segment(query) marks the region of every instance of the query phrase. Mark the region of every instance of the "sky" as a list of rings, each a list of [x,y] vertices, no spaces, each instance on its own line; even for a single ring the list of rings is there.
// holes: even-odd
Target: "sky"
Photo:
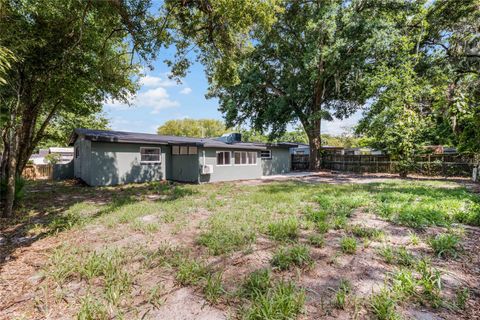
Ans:
[[[183,79],[181,85],[173,80],[168,79],[168,69],[160,59],[153,63],[154,70],[145,72],[145,76],[140,81],[141,87],[136,96],[130,100],[130,105],[112,101],[106,101],[103,110],[110,122],[113,130],[149,133],[156,133],[157,128],[167,120],[189,118],[195,119],[204,118],[210,118],[222,120],[222,115],[218,110],[218,99],[205,99],[208,84],[203,66],[197,62],[192,65],[187,76]],[[362,113],[358,112],[344,121],[336,120],[331,122],[323,121],[322,133],[338,135],[346,131],[346,129],[355,125],[361,117]]]

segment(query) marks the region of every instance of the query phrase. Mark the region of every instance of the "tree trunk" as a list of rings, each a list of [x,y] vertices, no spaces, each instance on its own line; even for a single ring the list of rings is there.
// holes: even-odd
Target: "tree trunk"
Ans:
[[[317,171],[321,169],[321,136],[320,132],[321,128],[321,119],[312,121],[315,122],[311,126],[307,133],[309,141],[310,153],[310,157],[309,169],[312,171]]]
[[[2,216],[8,218],[13,216],[13,210],[15,198],[16,176],[17,173],[16,170],[17,165],[16,160],[16,140],[15,131],[13,128],[9,128],[9,134],[9,149],[8,156],[6,164],[6,186],[5,203]]]

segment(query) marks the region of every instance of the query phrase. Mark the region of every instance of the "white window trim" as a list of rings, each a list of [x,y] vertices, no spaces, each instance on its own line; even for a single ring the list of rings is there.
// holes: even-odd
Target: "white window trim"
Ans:
[[[216,166],[222,167],[227,166],[232,166],[234,161],[233,162],[232,153],[231,151],[216,151],[216,161],[215,159]],[[230,153],[230,164],[219,164],[217,163],[218,159],[218,153]]]
[[[264,160],[272,160],[272,151],[270,150],[263,150],[261,151],[260,152],[260,158]],[[269,156],[268,157],[264,157],[262,156],[262,152],[269,152]]]
[[[161,148],[159,147],[140,147],[140,164],[161,164],[162,159]],[[159,160],[157,161],[143,161],[141,160],[142,154],[142,150],[145,149],[155,149],[159,150]]]
[[[248,161],[248,153],[250,153],[251,152],[256,154],[255,163],[253,164],[245,163],[247,164],[236,164],[235,161],[235,156],[232,157],[233,161],[233,165],[236,166],[256,166],[258,163],[258,154],[255,150],[255,152],[251,151],[234,151],[233,154],[237,153],[246,152],[247,154],[247,163]]]

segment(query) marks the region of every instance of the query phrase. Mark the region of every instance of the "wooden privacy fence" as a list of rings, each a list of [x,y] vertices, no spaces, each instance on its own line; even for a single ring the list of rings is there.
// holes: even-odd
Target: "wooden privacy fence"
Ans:
[[[292,155],[291,164],[293,172],[294,171],[301,171],[308,170],[309,166],[309,155]]]
[[[398,173],[397,165],[397,161],[392,161],[388,155],[339,155],[327,154],[322,157],[322,168],[330,170],[363,173]],[[414,169],[413,171],[419,174],[433,176],[471,176],[475,162],[473,157],[464,155],[434,154],[430,155],[424,155],[417,157]]]
[[[27,165],[22,173],[22,177],[28,180],[45,180],[52,179],[53,172],[53,168],[52,165],[48,164],[43,165],[39,165],[29,164],[31,165]]]

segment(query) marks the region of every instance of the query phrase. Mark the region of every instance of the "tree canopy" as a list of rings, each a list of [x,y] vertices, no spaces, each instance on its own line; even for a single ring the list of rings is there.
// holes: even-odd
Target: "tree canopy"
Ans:
[[[321,121],[347,117],[363,105],[368,97],[369,75],[375,68],[375,63],[397,44],[391,40],[398,32],[398,26],[407,24],[409,13],[419,5],[415,3],[396,1],[391,1],[381,4],[376,1],[361,1],[330,0],[313,2],[283,1],[283,11],[277,14],[277,19],[271,28],[267,30],[259,28],[254,35],[255,41],[252,51],[244,55],[239,65],[240,83],[235,85],[227,83],[214,83],[211,87],[211,95],[220,98],[220,110],[225,114],[227,125],[250,123],[255,130],[262,132],[269,131],[272,136],[281,136],[289,123],[300,122],[307,134],[311,150],[310,169],[318,169],[320,165]]]
[[[248,47],[248,35],[253,25],[266,27],[273,22],[274,14],[277,10],[276,0],[254,1],[194,0],[190,1],[166,0],[157,11],[152,8],[152,2],[148,0],[108,0],[104,1],[80,0],[6,0],[1,3],[0,28],[0,83],[1,113],[8,116],[2,119],[2,139],[4,147],[0,174],[2,179],[7,179],[7,199],[4,209],[5,215],[11,215],[12,211],[15,177],[21,173],[33,151],[47,134],[52,131],[51,123],[60,124],[70,120],[87,119],[101,111],[103,102],[108,98],[126,102],[138,89],[137,81],[142,66],[161,56],[161,49],[170,46],[176,47],[176,57],[168,62],[174,77],[184,76],[192,58],[213,63],[209,75],[211,80],[235,83],[238,79],[236,72],[237,57]]]
[[[206,138],[219,137],[227,131],[225,124],[221,120],[211,119],[190,119],[186,119],[172,120],[168,120],[157,129],[157,133],[161,135],[169,135],[178,136],[193,137]]]

